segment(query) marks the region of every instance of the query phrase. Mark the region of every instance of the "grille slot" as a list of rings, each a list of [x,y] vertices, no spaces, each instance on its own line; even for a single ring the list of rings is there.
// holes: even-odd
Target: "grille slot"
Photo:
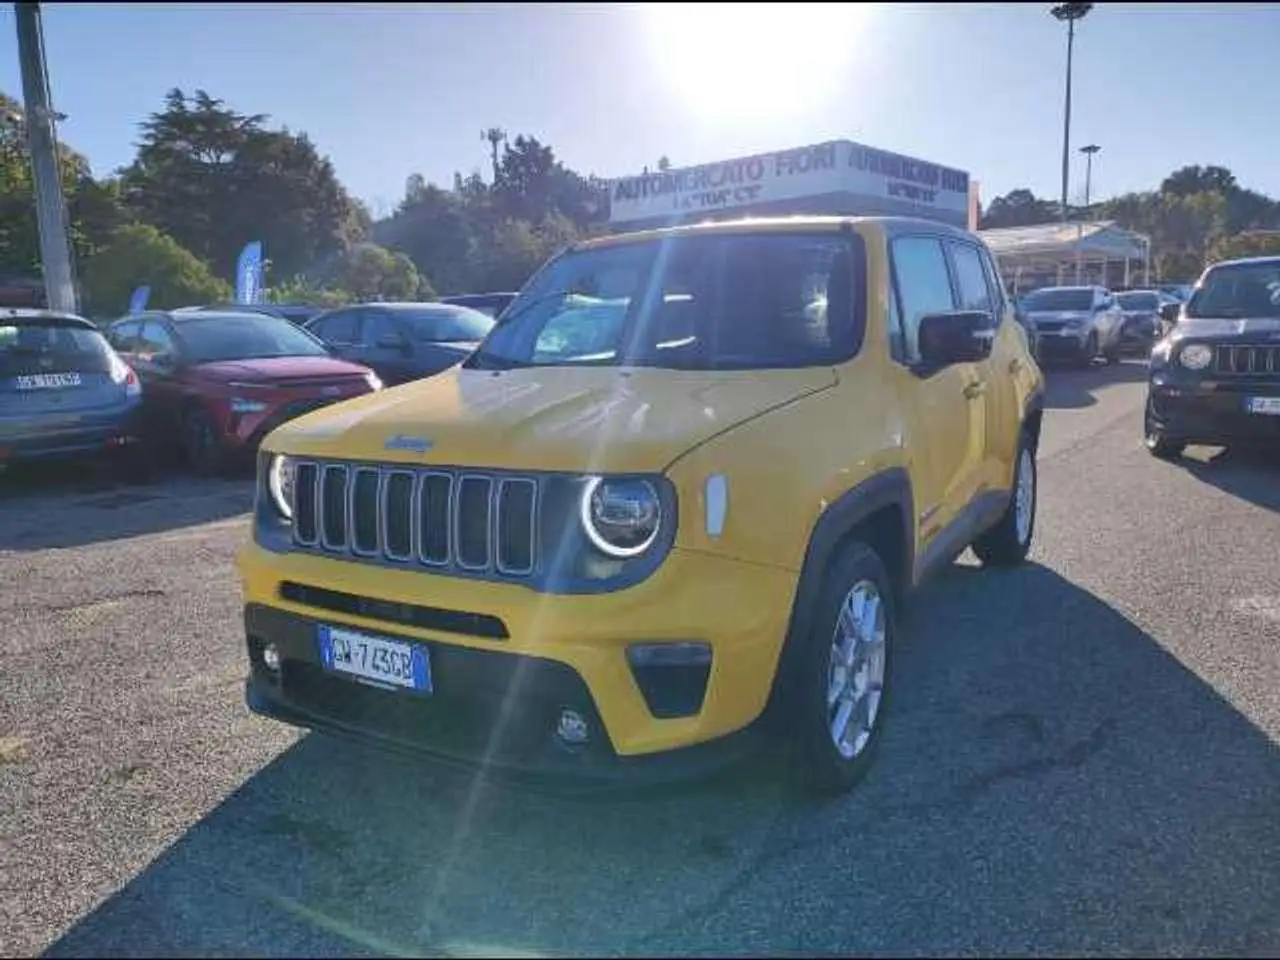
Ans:
[[[1218,345],[1214,351],[1214,373],[1223,376],[1280,376],[1280,345],[1245,345]]]
[[[459,481],[456,509],[453,514],[458,565],[467,570],[483,570],[489,566],[491,556],[490,543],[492,527],[492,503],[493,484],[490,478],[465,474]]]
[[[329,464],[322,469],[320,479],[320,519],[321,539],[324,547],[331,550],[345,550],[347,540],[347,467]]]
[[[451,569],[458,572],[517,578],[532,576],[538,567],[538,542],[542,486],[537,479],[433,468],[421,470],[389,465],[299,462],[293,487],[293,539],[295,546],[412,567]]]
[[[352,471],[353,479],[350,485],[351,533],[351,546],[355,553],[365,556],[374,556],[380,551],[380,472],[373,468],[359,467]]]

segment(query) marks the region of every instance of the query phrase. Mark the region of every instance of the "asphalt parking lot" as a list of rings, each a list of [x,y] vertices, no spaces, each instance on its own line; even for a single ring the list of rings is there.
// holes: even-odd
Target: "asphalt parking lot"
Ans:
[[[1040,515],[1032,562],[1015,571],[982,573],[966,558],[932,584],[913,611],[899,656],[897,699],[876,769],[852,796],[821,804],[799,799],[774,777],[774,760],[656,795],[587,800],[550,797],[386,756],[251,717],[243,707],[240,598],[232,567],[252,484],[165,477],[145,486],[33,476],[0,479],[0,627],[0,955],[328,955],[1147,954],[1270,956],[1280,950],[1280,461],[1193,451],[1178,465],[1156,461],[1141,448],[1142,364],[1054,373],[1041,457]]]

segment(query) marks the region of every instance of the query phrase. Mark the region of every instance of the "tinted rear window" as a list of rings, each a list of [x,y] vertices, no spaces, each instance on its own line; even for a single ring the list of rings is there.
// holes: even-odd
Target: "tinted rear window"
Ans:
[[[0,320],[0,379],[37,374],[70,373],[109,373],[112,352],[104,336],[96,330],[52,322],[25,320],[16,323],[10,320]]]

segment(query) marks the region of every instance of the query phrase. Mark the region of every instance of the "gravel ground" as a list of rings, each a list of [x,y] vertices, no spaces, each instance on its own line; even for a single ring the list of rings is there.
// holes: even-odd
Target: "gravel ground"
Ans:
[[[777,782],[777,763],[765,755],[743,770],[640,799],[558,799],[395,758],[251,717],[243,706],[240,598],[231,563],[250,495],[249,481],[207,482],[172,476],[134,487],[40,474],[0,482],[0,622],[5,640],[0,699],[0,955],[644,955],[831,954],[1276,955],[1280,935],[1280,463],[1194,451],[1180,465],[1157,462],[1140,448],[1141,364],[1079,373],[1054,372],[1041,459],[1041,506],[1033,561],[1016,571],[982,573],[966,558],[936,580],[915,608],[899,653],[897,698],[878,765],[860,789],[837,802],[806,803]]]

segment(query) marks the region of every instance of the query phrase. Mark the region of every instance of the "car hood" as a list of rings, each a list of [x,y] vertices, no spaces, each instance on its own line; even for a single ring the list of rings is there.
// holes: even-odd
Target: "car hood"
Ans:
[[[1086,310],[1073,311],[1045,310],[1024,310],[1025,315],[1033,320],[1044,321],[1065,321],[1077,319],[1087,319],[1091,317],[1091,312]]]
[[[1179,339],[1237,339],[1250,342],[1274,340],[1280,346],[1280,318],[1225,319],[1211,318],[1184,318],[1177,323],[1176,334]]]
[[[693,372],[647,369],[541,367],[496,372],[453,368],[434,377],[359,398],[294,420],[272,433],[265,446],[272,451],[317,457],[530,470],[637,472],[661,470],[690,448],[748,418],[836,384],[832,368],[769,371]]]
[[[369,372],[363,366],[329,356],[298,356],[211,362],[193,366],[191,371],[206,379],[217,381],[276,382],[296,380],[339,379],[362,376]]]

